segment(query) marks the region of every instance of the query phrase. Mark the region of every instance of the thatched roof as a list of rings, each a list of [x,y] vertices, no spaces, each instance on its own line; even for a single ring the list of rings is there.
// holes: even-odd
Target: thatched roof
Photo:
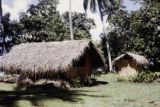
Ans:
[[[9,53],[5,55],[0,59],[2,59],[0,63],[0,70],[4,70],[5,72],[16,73],[24,73],[27,75],[32,75],[35,73],[40,73],[43,75],[52,75],[59,72],[68,72],[71,67],[73,66],[73,62],[75,61],[79,61],[81,56],[85,55],[87,52],[92,58],[93,62],[92,66],[94,67],[92,68],[97,68],[101,66],[103,66],[103,61],[99,53],[96,49],[92,42],[91,42],[87,40],[73,40],[73,41],[53,42],[32,43],[27,43],[18,45],[13,47]]]
[[[127,56],[127,58],[131,58],[139,65],[146,65],[150,63],[148,61],[144,56],[132,53],[128,52],[119,56],[113,60],[113,64],[115,65],[121,61],[122,60],[126,59]]]

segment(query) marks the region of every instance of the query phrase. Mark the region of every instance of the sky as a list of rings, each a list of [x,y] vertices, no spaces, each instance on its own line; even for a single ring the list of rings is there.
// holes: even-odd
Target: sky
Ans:
[[[21,12],[25,12],[31,3],[32,4],[36,4],[37,2],[37,0],[2,0],[2,5],[3,13],[9,12],[11,13],[11,17],[12,21],[14,19],[18,19],[19,15]],[[87,13],[87,17],[92,18],[93,18],[96,24],[96,27],[90,31],[93,40],[99,40],[99,35],[102,31],[102,24],[100,18],[101,17],[97,14],[92,14],[92,13],[88,11]],[[84,13],[83,4],[83,0],[72,0],[72,11],[81,12],[79,13]],[[57,7],[60,12],[61,13],[62,13],[69,10],[69,0],[60,0],[59,3],[58,7]],[[140,8],[140,5],[129,1],[130,0],[124,0],[124,3],[123,4],[127,7],[125,8],[129,11],[136,10]],[[109,28],[109,24],[107,22],[104,26],[108,28]]]

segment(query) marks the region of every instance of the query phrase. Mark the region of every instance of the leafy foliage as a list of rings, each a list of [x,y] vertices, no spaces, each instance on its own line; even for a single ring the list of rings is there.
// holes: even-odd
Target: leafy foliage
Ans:
[[[20,22],[23,26],[24,31],[23,29],[24,34],[26,34],[25,37],[27,40],[28,41],[33,41],[37,42],[46,41],[53,41],[58,40],[60,41],[67,37],[65,26],[64,26],[60,16],[58,12],[56,10],[57,0],[40,0],[38,4],[36,5],[31,5],[27,12],[28,13],[25,13],[21,14],[20,18]]]
[[[22,13],[20,17],[20,24],[24,25],[23,26],[23,34],[25,34],[21,37],[24,37],[24,41],[32,42],[32,41],[36,42],[47,41],[60,41],[70,39],[69,34],[69,21],[68,12],[65,13],[61,16],[57,10],[56,9],[57,4],[58,4],[57,0],[39,0],[39,3],[36,5],[31,5],[27,12],[28,13]],[[85,17],[85,14],[77,13],[73,13],[73,28],[75,39],[90,38],[91,36],[89,32],[90,29],[95,25],[93,21],[94,20],[89,19]]]
[[[134,77],[119,77],[116,79],[120,82],[128,82],[143,83],[150,83],[158,80],[159,78],[160,80],[160,74],[155,72],[155,73],[148,71],[144,71],[140,73],[136,76]]]
[[[74,39],[80,39],[87,38],[91,38],[91,36],[89,30],[95,26],[95,24],[93,20],[94,19],[91,19],[87,18],[85,14],[81,13],[77,13],[75,12],[73,13],[72,14],[72,19],[73,29],[73,33],[75,37]],[[63,21],[68,30],[67,31],[69,30],[69,13],[67,12],[62,15]]]
[[[89,6],[92,13],[93,12],[94,13],[98,11],[96,10],[99,10],[101,18],[101,20],[103,20],[103,16],[108,15],[108,18],[112,17],[110,16],[114,14],[115,10],[118,10],[121,5],[122,1],[123,0],[85,0],[83,1],[83,5],[85,12],[88,8]]]
[[[138,53],[147,55],[149,58],[152,57],[159,59],[160,59],[160,55],[159,57],[160,51],[160,28],[160,24],[159,26],[160,20],[159,22],[160,16],[160,5],[159,1],[149,2],[145,1],[144,1],[142,6],[140,10],[133,12],[133,11],[129,13],[127,11],[123,10],[121,10],[117,11],[110,21],[115,27],[115,29],[111,32],[109,33],[110,37],[110,42],[112,49],[113,54],[114,52],[114,56],[116,56],[126,51],[138,52],[136,53]]]
[[[10,18],[10,13],[5,13],[7,14],[4,14],[2,22],[4,29],[4,34],[3,32],[4,38],[4,46],[7,52],[10,50],[11,46],[14,46],[12,45],[20,43],[18,35],[21,33],[21,25],[16,21],[11,21]]]
[[[139,75],[132,80],[134,82],[142,83],[141,82],[149,83],[154,81],[158,78],[160,78],[160,76],[158,74],[149,72],[140,72],[142,73],[138,74]]]

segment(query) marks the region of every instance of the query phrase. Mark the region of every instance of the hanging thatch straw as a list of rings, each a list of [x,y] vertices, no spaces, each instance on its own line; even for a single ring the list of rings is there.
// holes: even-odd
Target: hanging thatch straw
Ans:
[[[48,78],[52,79],[53,78],[62,78],[60,77],[69,78],[73,78],[78,77],[80,73],[79,74],[76,72],[88,72],[80,69],[84,67],[83,66],[75,68],[77,67],[74,66],[80,66],[75,64],[84,63],[88,61],[87,56],[89,56],[90,61],[87,62],[91,64],[91,69],[96,68],[103,66],[103,61],[100,55],[93,44],[89,41],[85,40],[73,40],[73,41],[53,42],[32,43],[21,44],[13,47],[9,53],[5,55],[1,58],[0,66],[0,70],[2,70],[8,73],[17,73],[22,75],[25,76],[33,78]],[[75,74],[74,77],[69,77],[73,74]],[[85,74],[88,75],[90,74]],[[65,76],[67,75],[68,77]]]
[[[113,60],[113,64],[116,68],[118,72],[121,77],[130,77],[135,76],[139,73],[138,72],[142,71],[142,65],[147,65],[149,62],[148,61],[144,56],[132,53],[127,52],[127,53],[121,55]]]
[[[16,83],[18,79],[18,75],[2,75],[4,76],[0,76],[0,82],[11,83]]]

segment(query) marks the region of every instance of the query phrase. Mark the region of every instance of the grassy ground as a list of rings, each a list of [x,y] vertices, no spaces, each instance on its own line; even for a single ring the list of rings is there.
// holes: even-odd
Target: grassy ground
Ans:
[[[7,107],[31,107],[35,106],[56,107],[107,107],[160,107],[160,84],[158,83],[148,83],[150,84],[142,83],[137,83],[121,82],[117,82],[116,80],[116,76],[113,74],[109,74],[98,77],[99,85],[94,86],[90,87],[76,88],[68,90],[59,90],[55,89],[51,86],[35,87],[25,90],[15,90],[15,84],[10,84],[0,83],[0,107],[2,106]]]

